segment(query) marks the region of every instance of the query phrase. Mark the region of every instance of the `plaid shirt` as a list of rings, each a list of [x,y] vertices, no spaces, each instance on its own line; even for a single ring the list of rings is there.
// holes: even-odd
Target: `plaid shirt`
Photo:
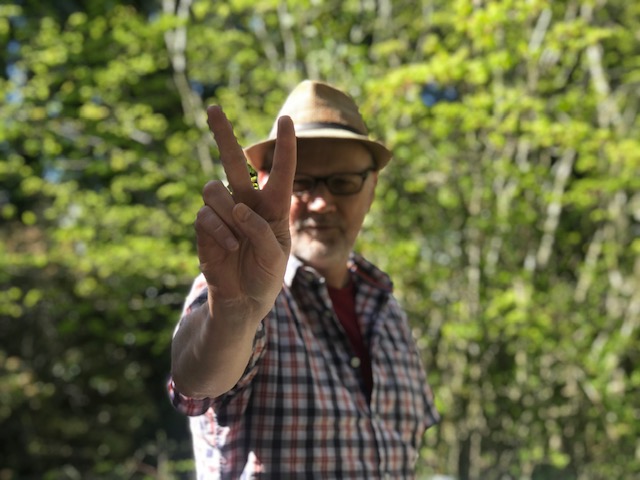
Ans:
[[[361,324],[362,333],[370,349],[374,384],[370,403],[366,399],[358,366],[343,328],[333,312],[324,280],[294,257],[289,260],[283,288],[268,316],[262,322],[255,337],[253,353],[244,374],[232,390],[215,399],[194,399],[181,395],[170,380],[169,390],[173,403],[178,410],[190,416],[198,479],[236,479],[271,478],[340,479],[413,478],[420,445],[426,429],[439,421],[420,358],[404,313],[391,293],[391,282],[385,274],[359,256],[354,255],[350,264],[351,275],[356,287],[356,308]],[[185,313],[207,301],[206,285],[201,275],[195,282],[186,303]]]

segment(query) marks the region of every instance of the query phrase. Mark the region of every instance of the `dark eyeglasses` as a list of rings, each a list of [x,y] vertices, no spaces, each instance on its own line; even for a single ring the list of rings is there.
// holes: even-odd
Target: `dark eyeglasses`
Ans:
[[[316,177],[308,175],[296,175],[293,182],[293,194],[297,196],[302,196],[311,193],[319,183],[323,183],[332,195],[351,195],[360,192],[367,177],[375,168],[370,167],[361,172],[351,173],[338,173],[321,177]]]

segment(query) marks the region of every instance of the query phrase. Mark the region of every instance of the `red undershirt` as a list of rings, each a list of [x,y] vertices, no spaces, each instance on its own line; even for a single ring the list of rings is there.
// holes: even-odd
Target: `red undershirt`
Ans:
[[[332,301],[335,312],[349,338],[353,353],[360,361],[359,369],[363,378],[365,391],[367,398],[370,398],[372,389],[372,372],[370,354],[361,332],[356,313],[355,306],[355,286],[352,281],[346,287],[338,288],[328,287],[329,295]]]

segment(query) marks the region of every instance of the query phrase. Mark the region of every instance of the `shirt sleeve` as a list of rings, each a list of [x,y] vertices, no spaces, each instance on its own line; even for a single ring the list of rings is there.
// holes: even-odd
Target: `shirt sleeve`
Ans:
[[[184,395],[177,390],[172,378],[169,379],[167,386],[169,397],[174,407],[181,413],[190,416],[196,416],[204,414],[213,404],[221,399],[233,395],[248,385],[256,374],[258,362],[264,351],[266,344],[266,338],[264,325],[265,321],[263,320],[258,327],[253,343],[253,352],[245,371],[239,381],[230,391],[215,399],[209,398],[195,398]],[[207,302],[208,296],[208,291],[206,281],[201,273],[195,280],[189,293],[185,301],[180,320],[174,332],[174,336],[180,327],[184,318],[193,310],[198,307]]]
[[[207,398],[199,399],[188,397],[180,393],[176,388],[172,378],[170,379],[167,386],[170,399],[174,407],[181,413],[188,416],[196,416],[204,414],[208,410],[211,405],[211,399]]]

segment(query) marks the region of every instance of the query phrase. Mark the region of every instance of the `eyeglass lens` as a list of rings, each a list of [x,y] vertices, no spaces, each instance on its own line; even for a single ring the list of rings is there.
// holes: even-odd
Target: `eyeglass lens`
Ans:
[[[299,176],[295,177],[293,187],[293,192],[297,194],[302,194],[310,192],[314,190],[318,183],[324,183],[329,191],[333,194],[338,195],[346,195],[358,193],[362,188],[363,184],[371,170],[369,169],[364,172],[358,173],[341,173],[335,174],[325,177]]]

